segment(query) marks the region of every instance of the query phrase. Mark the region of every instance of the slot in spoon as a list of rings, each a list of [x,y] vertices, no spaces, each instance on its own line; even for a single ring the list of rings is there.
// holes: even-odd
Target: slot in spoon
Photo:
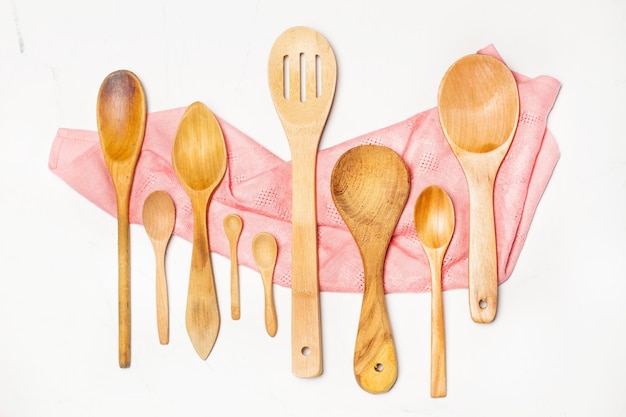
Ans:
[[[191,265],[186,313],[186,327],[194,349],[203,360],[207,358],[215,343],[220,328],[220,318],[214,278],[211,261],[207,216],[210,201],[215,190],[222,180],[226,170],[227,154],[223,135],[217,119],[205,105],[199,102],[193,102],[182,116],[174,141],[172,153],[172,161],[175,172],[191,201],[194,222]]]
[[[262,232],[255,236],[252,243],[252,249],[254,258],[262,278],[264,290],[265,310],[264,308],[265,324],[267,333],[272,337],[276,336],[277,328],[277,322],[273,292],[273,274],[276,263],[277,251],[277,243],[274,237],[270,233]]]
[[[399,155],[389,148],[376,145],[362,145],[349,150],[340,157],[333,168],[331,179],[331,194],[337,209],[355,240],[362,258],[364,270],[364,290],[354,355],[354,371],[357,382],[365,390],[371,393],[381,393],[390,390],[397,378],[397,361],[394,342],[385,302],[383,271],[386,254],[391,238],[407,201],[410,185],[410,179],[405,163]]]
[[[108,75],[101,85],[97,100],[97,124],[104,160],[114,185],[117,207],[118,235],[118,288],[119,366],[124,369],[130,366],[131,321],[130,290],[129,203],[136,164],[140,154],[144,138],[146,119],[146,102],[142,86],[135,74],[126,70],[119,70]]]
[[[518,123],[519,107],[518,89],[511,71],[498,59],[485,55],[473,54],[459,59],[447,70],[440,85],[438,99],[439,115],[444,134],[465,173],[469,191],[469,271],[468,288],[470,313],[473,321],[483,323],[494,321],[497,309],[498,277],[493,198],[494,182],[501,163],[510,146]]]
[[[436,185],[425,188],[421,193],[416,202],[414,212],[414,218],[416,233],[428,258],[431,272],[431,366],[430,395],[434,398],[446,397],[446,363],[445,340],[442,294],[442,265],[444,256],[453,234],[455,221],[453,204],[447,193]]]
[[[169,327],[168,294],[165,266],[165,257],[166,249],[174,228],[175,222],[175,207],[170,195],[163,191],[155,191],[148,196],[144,203],[142,214],[142,220],[146,231],[151,241],[155,255],[156,281],[156,299],[157,325],[159,340],[161,344],[169,344]]]

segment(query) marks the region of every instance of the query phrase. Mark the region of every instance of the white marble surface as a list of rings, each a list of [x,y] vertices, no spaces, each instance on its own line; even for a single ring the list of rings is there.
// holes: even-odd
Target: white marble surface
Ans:
[[[0,417],[53,416],[364,416],[626,416],[625,259],[626,142],[623,128],[626,111],[626,3],[620,0],[529,0],[521,3],[497,0],[386,1],[152,1],[0,0],[0,166],[2,237],[0,241]],[[242,267],[242,319],[230,320],[227,279],[218,280],[222,325],[217,344],[206,363],[197,358],[184,329],[184,310],[190,243],[174,238],[169,249],[171,342],[161,347],[157,341],[151,247],[142,227],[132,227],[133,285],[133,358],[130,370],[117,367],[116,221],[78,195],[47,169],[48,150],[58,127],[95,129],[95,98],[102,79],[114,69],[129,68],[142,79],[151,111],[183,106],[198,100],[287,160],[289,149],[269,96],[265,69],[269,50],[278,33],[295,24],[313,26],[329,38],[339,61],[339,84],[322,148],[401,120],[436,104],[436,92],[443,72],[456,59],[493,42],[513,69],[531,76],[548,74],[564,84],[548,123],[563,154],[541,202],[520,259],[511,279],[500,287],[500,308],[494,324],[479,326],[469,320],[465,291],[444,293],[448,355],[448,397],[434,400],[429,397],[429,294],[395,294],[387,296],[400,366],[399,378],[390,393],[374,396],[359,389],[352,374],[352,353],[360,305],[359,294],[323,294],[324,375],[305,381],[290,373],[290,298],[287,289],[275,287],[280,330],[272,340],[263,329],[261,280],[254,271]],[[212,259],[217,273],[228,276],[228,260],[216,254]]]

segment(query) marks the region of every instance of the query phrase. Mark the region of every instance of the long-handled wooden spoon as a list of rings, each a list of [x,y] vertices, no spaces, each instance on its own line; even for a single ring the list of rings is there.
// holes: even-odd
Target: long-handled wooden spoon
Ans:
[[[313,377],[322,374],[322,356],[317,244],[316,187],[316,162],[319,143],[334,97],[337,69],[333,51],[326,39],[315,30],[305,27],[294,27],[283,32],[276,40],[270,53],[268,68],[269,87],[274,104],[288,140],[292,158],[292,284],[292,373],[300,377]]]
[[[118,292],[119,348],[119,367],[124,368],[130,367],[130,342],[131,338],[130,295],[129,210],[130,195],[136,164],[140,154],[145,132],[146,114],[146,102],[142,86],[138,78],[132,72],[121,70],[107,75],[100,88],[97,101],[97,119],[98,131],[105,162],[110,174],[115,190],[117,206],[118,230]]]
[[[519,100],[517,86],[511,71],[500,61],[490,56],[474,54],[462,58],[454,63],[445,74],[440,85],[438,103],[441,124],[445,135],[466,175],[469,191],[470,224],[469,229],[469,302],[471,318],[476,322],[491,322],[495,318],[497,307],[498,279],[493,199],[494,182],[501,163],[508,150],[517,126],[519,111]]]
[[[148,196],[144,203],[142,214],[142,220],[146,231],[151,241],[155,255],[156,281],[156,299],[157,325],[159,340],[161,344],[169,344],[169,327],[168,294],[165,267],[165,257],[166,249],[174,228],[175,222],[175,207],[172,199],[165,191],[155,191]]]
[[[437,186],[432,185],[426,188],[421,192],[415,204],[414,217],[416,233],[423,247],[429,261],[431,273],[431,366],[430,395],[434,398],[446,396],[446,367],[445,338],[442,297],[442,287],[441,276],[443,259],[452,237],[455,223],[454,210],[451,200],[446,192]]]
[[[390,390],[397,378],[397,359],[384,297],[383,269],[388,246],[409,194],[410,180],[406,165],[400,156],[389,148],[376,145],[362,145],[349,150],[340,157],[333,168],[330,187],[334,203],[354,238],[361,254],[364,268],[364,291],[354,355],[354,371],[357,382],[365,390],[371,393],[381,393]]]
[[[220,328],[220,318],[210,254],[209,236],[207,227],[207,214],[211,197],[223,178],[227,163],[227,155],[223,135],[217,119],[205,105],[199,102],[194,102],[186,110],[180,122],[173,146],[172,161],[175,172],[191,201],[194,221],[193,245],[186,314],[186,327],[194,348],[201,358],[206,360],[214,345]]]
[[[276,336],[277,328],[277,320],[273,292],[273,276],[277,255],[277,243],[274,237],[270,233],[262,232],[255,236],[252,243],[252,250],[254,258],[262,278],[264,290],[265,307],[264,311],[266,331],[272,337]]]
[[[231,304],[231,318],[237,321],[240,317],[240,296],[239,285],[238,262],[238,254],[237,247],[243,225],[241,218],[235,214],[231,214],[226,216],[223,222],[223,226],[229,243],[230,259],[230,282]]]

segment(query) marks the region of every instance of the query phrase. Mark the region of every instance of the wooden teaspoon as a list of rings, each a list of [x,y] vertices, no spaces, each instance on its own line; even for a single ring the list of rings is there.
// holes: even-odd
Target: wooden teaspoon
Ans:
[[[445,337],[443,311],[441,277],[443,258],[453,235],[455,220],[452,202],[448,195],[440,188],[436,186],[430,186],[422,191],[416,202],[414,212],[415,230],[428,258],[431,272],[431,369],[430,392],[431,398],[446,397],[446,368]]]
[[[210,254],[209,236],[207,227],[207,214],[211,198],[215,190],[222,180],[225,173],[227,162],[227,153],[222,131],[216,118],[206,106],[199,102],[195,102],[187,108],[180,122],[174,141],[172,153],[172,161],[175,172],[191,201],[194,219],[192,256],[186,313],[186,325],[193,347],[202,359],[206,359],[214,346],[220,328],[220,318]]]
[[[97,100],[97,124],[104,160],[112,179],[116,195],[118,230],[118,298],[119,342],[119,366],[124,369],[130,366],[131,319],[130,298],[129,207],[130,195],[136,164],[140,154],[144,137],[146,118],[146,103],[143,88],[138,78],[131,71],[119,70],[108,75],[101,85]]]
[[[157,322],[158,334],[160,343],[165,345],[169,343],[169,327],[168,294],[165,266],[165,257],[166,249],[174,228],[175,222],[175,207],[170,195],[163,191],[155,191],[148,196],[144,203],[142,214],[142,220],[146,231],[151,241],[155,253],[156,271],[156,300]]]
[[[270,233],[262,232],[255,236],[252,243],[252,249],[254,258],[262,278],[264,290],[265,308],[265,324],[267,333],[272,337],[276,336],[277,328],[277,322],[273,292],[273,276],[277,255],[277,243],[274,237]]]
[[[357,382],[365,390],[371,393],[381,393],[390,390],[397,378],[397,361],[391,328],[385,304],[383,274],[386,253],[392,236],[406,203],[410,187],[410,178],[405,163],[399,155],[389,148],[376,145],[362,145],[349,150],[341,156],[334,166],[331,178],[331,193],[335,204],[356,242],[362,258],[364,269],[364,291],[354,356],[354,371]]]
[[[495,178],[504,157],[508,150],[517,127],[519,111],[519,100],[516,82],[510,70],[498,59],[485,55],[473,54],[460,59],[451,66],[443,77],[439,90],[438,103],[440,119],[443,131],[466,176],[469,192],[469,278],[468,283],[469,303],[471,318],[476,322],[484,323],[493,321],[497,310],[498,278],[493,196]]]
[[[237,247],[243,225],[240,217],[234,213],[225,217],[223,225],[229,243],[230,257],[230,281],[231,303],[231,318],[234,320],[240,320],[240,295],[239,286],[238,263],[238,258]]]

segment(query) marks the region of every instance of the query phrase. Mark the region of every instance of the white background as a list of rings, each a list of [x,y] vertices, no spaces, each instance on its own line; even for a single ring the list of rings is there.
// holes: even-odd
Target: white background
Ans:
[[[0,416],[308,416],[626,416],[626,277],[624,273],[626,254],[626,143],[623,126],[626,115],[626,3],[621,0],[433,1],[163,1],[0,0],[0,223]],[[152,248],[142,227],[132,226],[133,329],[131,369],[117,367],[116,222],[47,170],[51,142],[58,127],[96,129],[95,100],[101,80],[111,71],[124,67],[138,74],[146,90],[150,112],[183,106],[198,100],[284,159],[290,159],[287,143],[268,93],[266,66],[271,44],[282,31],[297,24],[314,27],[328,38],[338,59],[339,79],[334,105],[322,142],[323,148],[396,122],[436,105],[436,93],[443,73],[452,62],[493,42],[511,68],[529,76],[552,75],[564,84],[548,122],[563,154],[540,204],[514,274],[501,288],[497,320],[486,326],[470,321],[465,290],[444,293],[448,363],[448,397],[438,400],[429,398],[429,294],[393,294],[387,296],[400,367],[397,383],[389,393],[376,396],[359,389],[352,374],[352,353],[361,300],[360,294],[322,294],[324,374],[316,379],[298,379],[291,374],[289,290],[275,286],[279,326],[276,338],[267,337],[263,324],[261,279],[255,271],[241,267],[242,319],[234,322],[229,315],[227,258],[213,254],[223,323],[218,340],[207,362],[198,359],[185,332],[184,313],[191,244],[177,237],[169,245],[168,264],[171,316],[171,344],[159,346],[156,329]]]

